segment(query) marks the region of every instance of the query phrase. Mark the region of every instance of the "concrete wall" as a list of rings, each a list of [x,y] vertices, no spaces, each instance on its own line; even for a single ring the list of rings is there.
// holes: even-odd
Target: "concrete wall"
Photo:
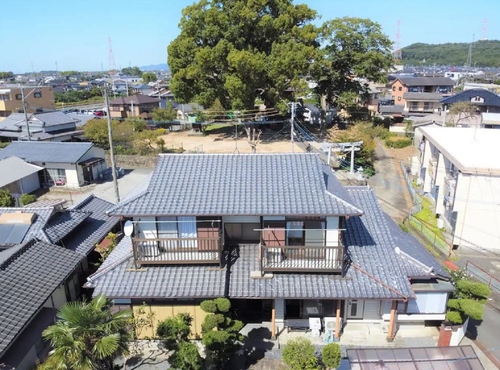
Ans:
[[[457,211],[457,218],[455,230],[454,244],[468,246],[479,246],[487,249],[500,250],[500,206],[500,176],[494,176],[473,175],[460,173],[457,180],[457,184],[456,195],[454,200],[453,211]]]

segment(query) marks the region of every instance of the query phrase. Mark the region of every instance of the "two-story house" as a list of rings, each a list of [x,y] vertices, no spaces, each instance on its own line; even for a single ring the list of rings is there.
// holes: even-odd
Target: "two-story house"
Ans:
[[[423,191],[431,196],[435,202],[435,212],[441,226],[445,227],[452,235],[454,246],[471,246],[494,250],[500,250],[500,211],[498,205],[500,201],[500,166],[498,159],[500,152],[498,144],[500,140],[500,131],[474,128],[457,128],[427,127],[417,129],[421,134],[423,139],[420,144],[420,165],[419,178],[423,186]]]
[[[389,92],[396,105],[400,106],[404,106],[403,112],[413,114],[421,114],[438,113],[440,107],[439,103],[442,98],[451,95],[455,83],[452,79],[443,77],[400,77],[393,81],[389,86]]]
[[[443,107],[443,110],[448,110],[450,106],[456,103],[462,102],[466,102],[471,104],[477,108],[477,112],[488,113],[500,113],[500,96],[492,92],[485,89],[469,89],[471,90],[466,90],[449,97],[441,99],[440,103]]]
[[[8,117],[10,114],[18,112],[24,112],[23,99],[23,95],[24,93],[26,107],[26,111],[30,113],[37,112],[42,112],[46,110],[55,110],[55,97],[53,89],[51,86],[28,86],[24,87],[16,85],[0,85],[0,117]]]
[[[161,101],[156,98],[151,97],[144,95],[138,94],[130,96],[118,98],[110,101],[109,103],[110,107],[110,116],[113,118],[117,118],[140,117],[142,113],[149,114],[156,108],[160,108]]]
[[[148,181],[131,196],[110,210],[108,214],[128,220],[129,237],[123,239],[95,274],[89,277],[87,286],[95,288],[94,294],[105,293],[118,307],[131,307],[137,315],[145,302],[147,311],[153,313],[157,321],[181,312],[189,312],[193,318],[193,334],[200,334],[203,313],[199,308],[200,300],[224,296],[230,298],[240,317],[270,322],[272,335],[301,321],[308,327],[308,318],[319,318],[338,336],[344,323],[364,323],[393,340],[397,325],[401,331],[406,322],[421,325],[428,320],[440,322],[445,316],[447,298],[451,287],[448,274],[422,246],[381,211],[373,190],[367,187],[342,187],[328,166],[322,164],[317,154],[174,154],[160,155],[155,169]],[[141,333],[142,337],[155,335],[156,320],[153,326]]]

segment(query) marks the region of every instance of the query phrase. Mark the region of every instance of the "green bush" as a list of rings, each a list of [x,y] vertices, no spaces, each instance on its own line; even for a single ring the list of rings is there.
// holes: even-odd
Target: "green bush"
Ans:
[[[6,147],[11,143],[9,142],[0,142],[0,149],[2,149]]]
[[[404,148],[409,146],[412,145],[412,138],[393,136],[389,136],[385,141],[386,146],[390,147],[391,148]]]
[[[448,311],[446,315],[446,320],[450,322],[452,324],[459,324],[463,323],[463,319],[459,311]]]
[[[6,189],[0,189],[0,207],[12,207],[15,205],[15,201],[13,197],[9,194],[11,193]]]
[[[337,368],[340,366],[341,360],[341,349],[339,344],[337,343],[332,343],[328,344],[322,348],[322,360],[325,366],[329,368]]]
[[[22,207],[23,206],[24,206],[34,202],[36,200],[36,196],[31,194],[27,194],[27,193],[21,196],[19,200]]]
[[[297,338],[297,339],[288,341],[288,343],[284,346],[282,354],[284,362],[293,370],[316,370],[320,368],[318,364],[318,360],[315,354],[315,349],[311,342],[307,339],[303,338]]]

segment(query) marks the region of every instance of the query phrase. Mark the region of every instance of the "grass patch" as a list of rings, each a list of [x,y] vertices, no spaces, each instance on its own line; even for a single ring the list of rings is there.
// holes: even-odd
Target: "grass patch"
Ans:
[[[213,131],[218,131],[224,128],[228,128],[228,124],[218,123],[214,123],[216,124],[209,124],[205,126],[204,131],[207,134],[213,133]]]
[[[424,196],[422,199],[422,207],[421,211],[415,214],[414,216],[425,223],[427,227],[437,235],[442,238],[443,238],[442,230],[437,227],[437,221],[436,216],[434,211],[434,207],[431,201]]]
[[[385,141],[386,146],[391,148],[395,148],[399,149],[400,148],[404,148],[410,146],[412,143],[412,139],[404,136],[400,136],[396,135],[392,136],[387,137]]]

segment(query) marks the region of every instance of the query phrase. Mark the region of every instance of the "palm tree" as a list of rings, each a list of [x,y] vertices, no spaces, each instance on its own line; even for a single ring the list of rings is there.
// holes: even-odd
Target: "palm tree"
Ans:
[[[59,310],[57,316],[59,320],[56,324],[49,327],[42,334],[45,339],[49,340],[54,349],[50,356],[51,363],[55,363],[55,370],[89,370],[112,369],[113,359],[120,355],[128,355],[128,341],[130,337],[128,330],[132,314],[130,310],[123,310],[113,314],[110,310],[112,302],[101,294],[89,302],[70,302],[63,305]]]

